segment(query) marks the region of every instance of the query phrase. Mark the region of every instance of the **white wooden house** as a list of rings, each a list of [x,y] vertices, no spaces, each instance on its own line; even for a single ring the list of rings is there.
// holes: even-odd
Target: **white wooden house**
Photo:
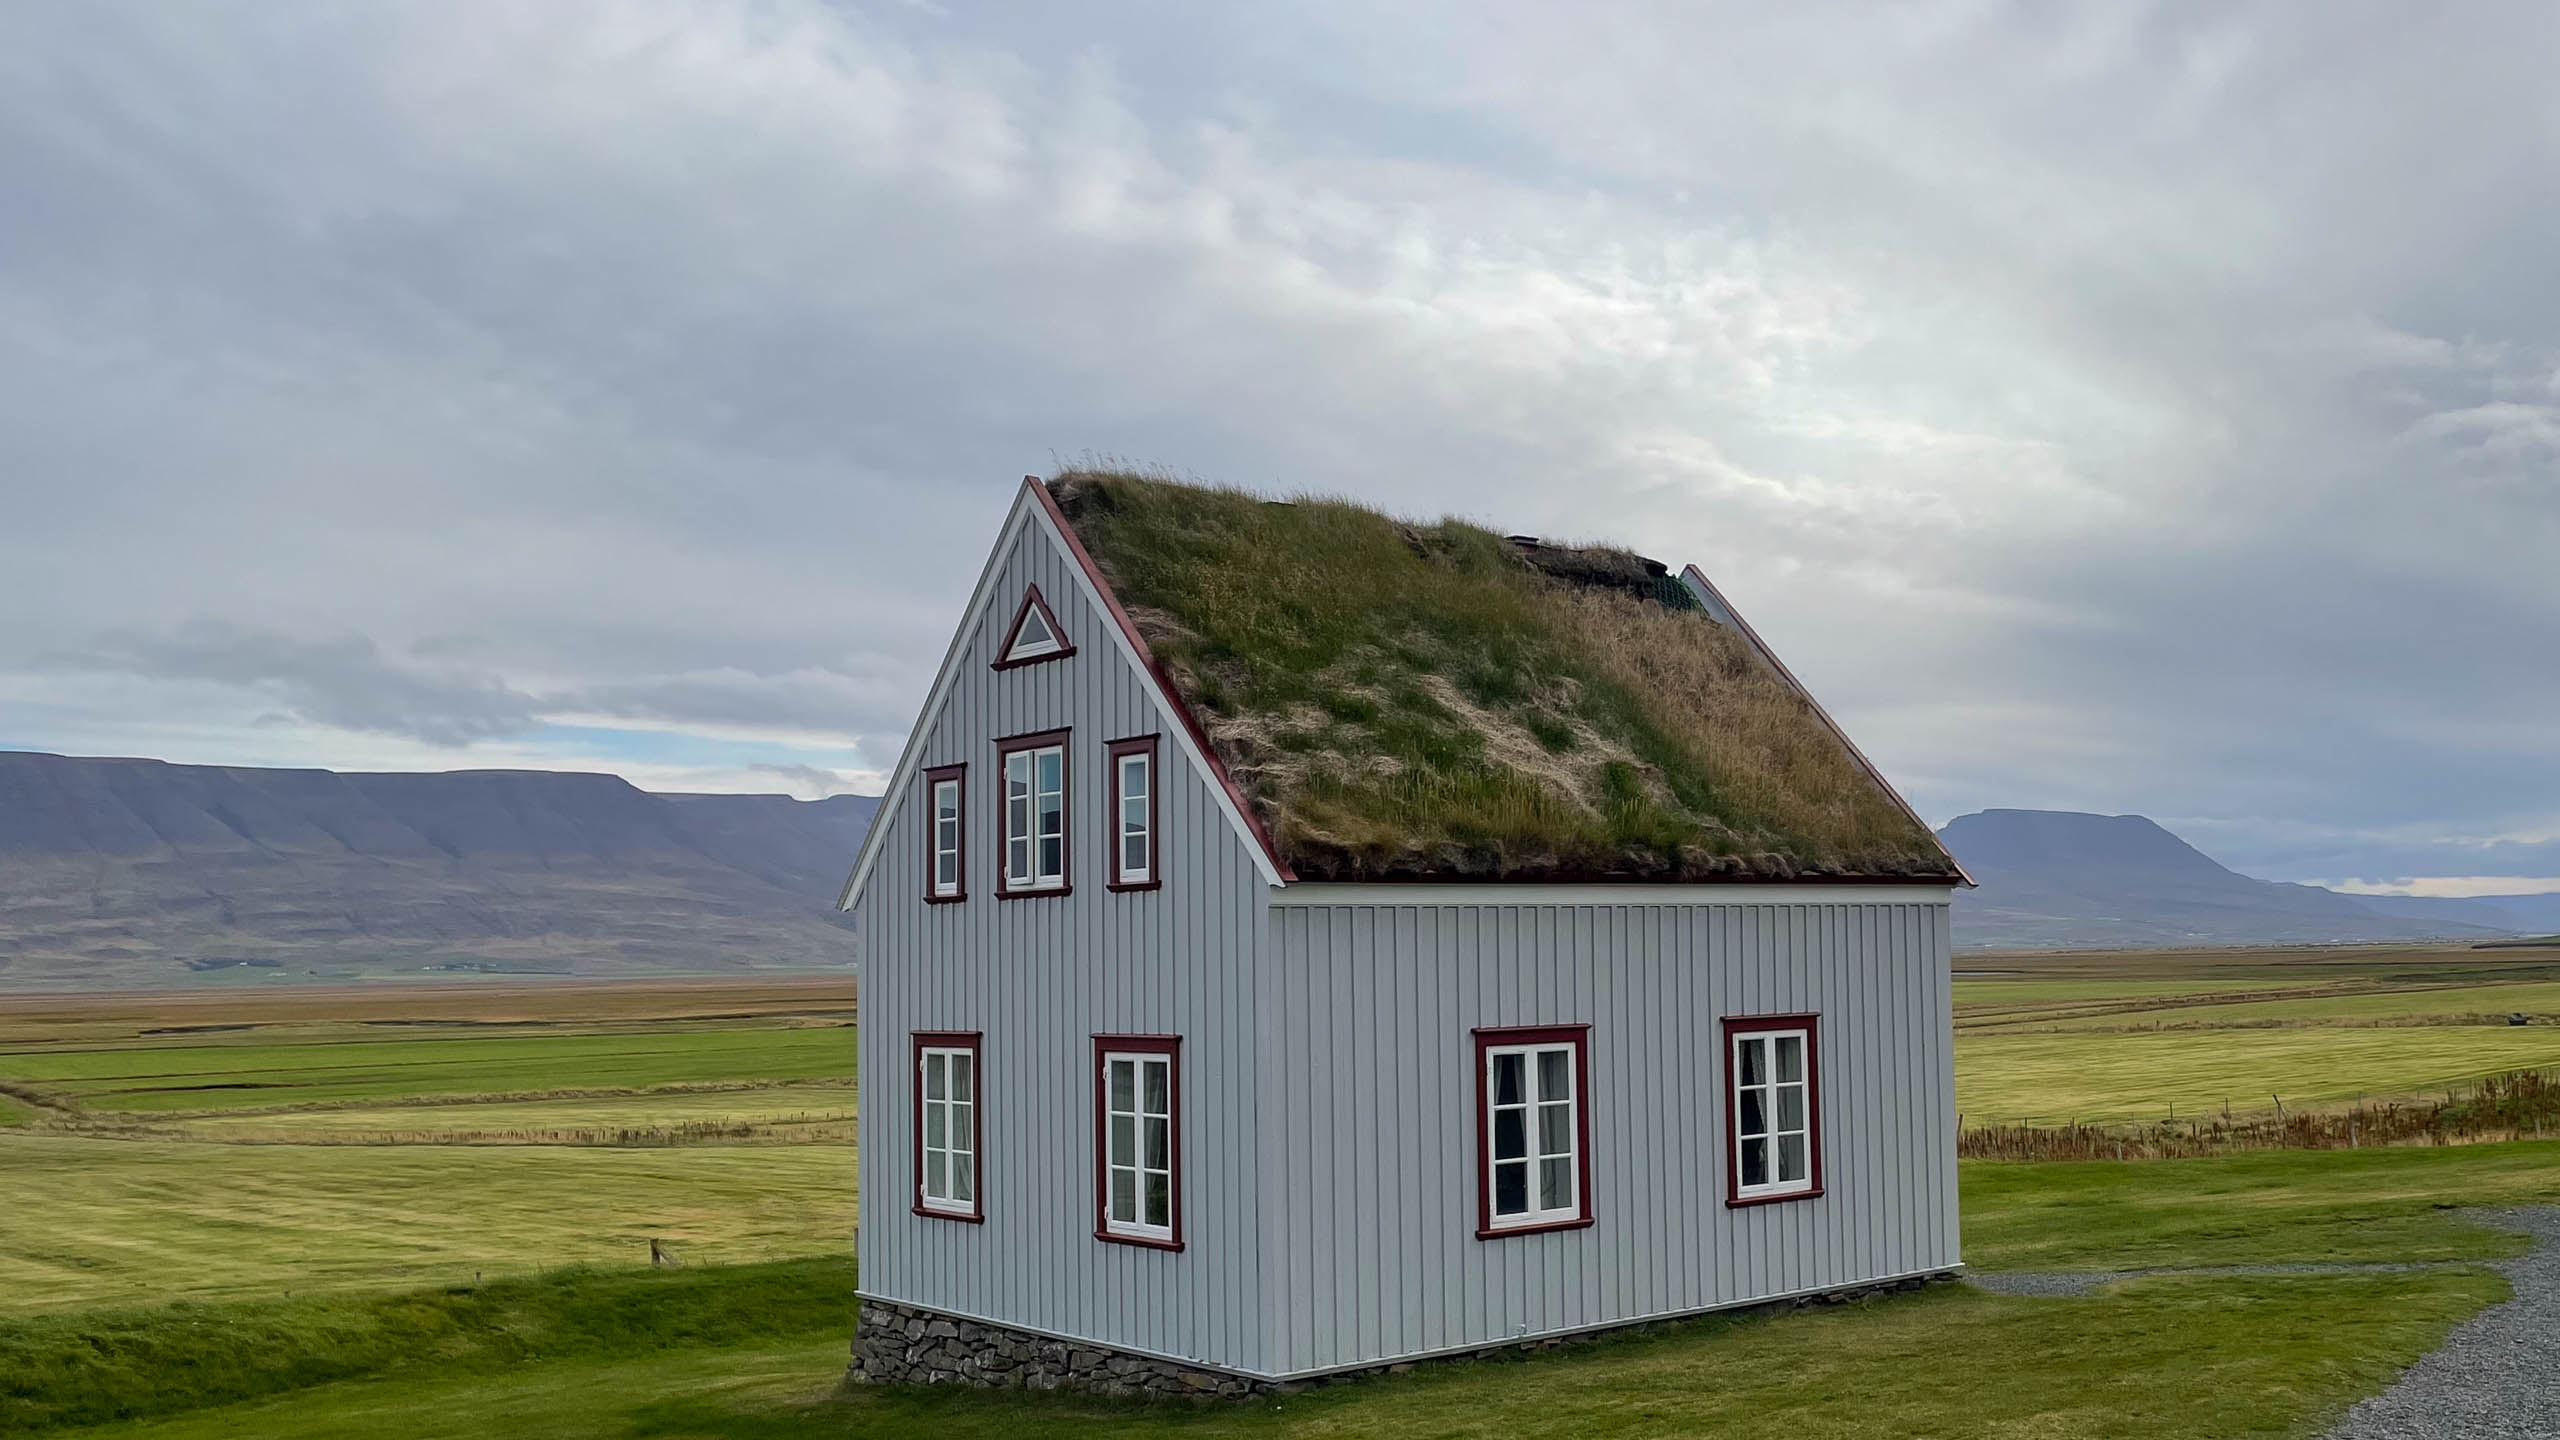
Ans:
[[[1958,1267],[1947,901],[1962,871],[1709,583],[1617,550],[1557,548],[1459,525],[1411,526],[1339,502],[1277,502],[1128,475],[1027,480],[1001,529],[843,896],[862,933],[858,1374],[868,1378],[1218,1393],[1699,1312],[1940,1275]]]

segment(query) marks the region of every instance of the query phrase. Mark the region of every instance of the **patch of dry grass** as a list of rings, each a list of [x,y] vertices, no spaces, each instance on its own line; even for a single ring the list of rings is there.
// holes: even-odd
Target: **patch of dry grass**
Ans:
[[[1298,874],[1316,880],[1463,874],[1517,878],[1635,877],[1944,876],[1952,868],[1932,836],[1873,783],[1805,701],[1736,636],[1686,605],[1685,594],[1621,550],[1541,551],[1535,564],[1497,534],[1453,520],[1417,526],[1338,500],[1277,501],[1122,472],[1070,469],[1052,482],[1053,493]]]

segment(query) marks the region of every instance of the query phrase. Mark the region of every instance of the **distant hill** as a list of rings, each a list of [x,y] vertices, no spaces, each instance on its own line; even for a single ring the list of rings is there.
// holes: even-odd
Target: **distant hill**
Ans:
[[[831,904],[879,801],[850,795],[810,803],[775,795],[653,795],[611,775],[516,771],[392,774],[197,766],[0,751],[0,986],[151,985],[234,967],[306,978],[441,969],[583,973],[823,968],[851,963],[852,937]]]
[[[2481,900],[2350,896],[2318,887],[2253,879],[2227,869],[2145,816],[1995,809],[1955,818],[1938,833],[1980,885],[1955,898],[1953,924],[1958,948],[2094,947],[2379,941],[2442,938],[2485,940],[2527,931],[2560,930],[2560,896],[2495,897]]]

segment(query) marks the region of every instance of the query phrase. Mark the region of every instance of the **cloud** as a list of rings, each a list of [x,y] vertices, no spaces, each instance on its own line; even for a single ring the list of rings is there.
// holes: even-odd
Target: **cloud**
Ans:
[[[0,187],[16,201],[1,267],[0,741],[397,765],[546,755],[753,784],[753,763],[874,774],[894,756],[1017,476],[1092,449],[1276,491],[1324,490],[1546,534],[1613,538],[1707,568],[1927,812],[2036,803],[2177,817],[2253,874],[2471,875],[2510,869],[2443,848],[2560,827],[2550,715],[2560,712],[2560,487],[2552,485],[2560,326],[2545,67],[2556,21],[2343,11],[2313,28],[2287,7],[1895,8],[1393,5],[955,14],[798,0],[388,4],[315,16],[240,4],[0,12]]]

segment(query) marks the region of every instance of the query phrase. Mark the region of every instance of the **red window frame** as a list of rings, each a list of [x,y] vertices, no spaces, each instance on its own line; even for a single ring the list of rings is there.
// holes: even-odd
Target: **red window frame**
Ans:
[[[911,1211],[918,1216],[972,1224],[984,1223],[987,1169],[983,1141],[984,1090],[983,1032],[943,1032],[913,1031],[908,1079],[911,1091]],[[971,1146],[975,1175],[971,1209],[967,1212],[928,1205],[924,1194],[923,1057],[927,1049],[968,1050],[972,1061]]]
[[[1162,863],[1161,802],[1162,766],[1158,733],[1110,741],[1106,745],[1109,804],[1107,822],[1109,834],[1107,888],[1115,892],[1153,891],[1160,888]],[[1121,760],[1130,754],[1147,757],[1148,789],[1148,864],[1144,880],[1124,880],[1122,867]]]
[[[928,904],[951,904],[967,899],[966,856],[968,848],[966,763],[927,768],[923,773],[925,793],[924,822],[925,863],[923,897]],[[938,858],[936,793],[943,782],[957,785],[957,849],[955,859],[955,891],[949,895],[937,894],[935,866]]]
[[[1092,1085],[1094,1125],[1095,1239],[1109,1243],[1176,1252],[1185,1250],[1183,1139],[1183,1070],[1179,1035],[1108,1035],[1093,1035]],[[1112,1231],[1109,1212],[1108,1086],[1107,1057],[1115,1054],[1167,1056],[1169,1145],[1168,1164],[1169,1239]]]
[[[991,789],[996,813],[993,833],[998,843],[995,859],[995,895],[1000,900],[1063,897],[1073,892],[1073,835],[1075,829],[1072,772],[1071,727],[1005,737],[995,741],[996,761]],[[1058,886],[1013,887],[1005,853],[1009,837],[1006,827],[1007,784],[1006,763],[1012,753],[1055,746],[1061,750],[1061,878]],[[1033,813],[1035,861],[1038,841],[1035,802]]]
[[[1476,1168],[1478,1179],[1479,1219],[1476,1238],[1488,1240],[1588,1228],[1595,1223],[1591,1184],[1590,1116],[1591,1100],[1588,1073],[1590,1024],[1528,1027],[1480,1027],[1474,1030]],[[1497,1225],[1494,1209],[1488,1052],[1499,1047],[1570,1044],[1574,1054],[1577,1217],[1531,1224]]]
[[[1723,1078],[1725,1122],[1722,1165],[1727,1177],[1727,1208],[1743,1208],[1821,1198],[1825,1190],[1825,1169],[1823,1160],[1819,1013],[1725,1017],[1721,1022],[1722,1060],[1719,1068]],[[1804,1033],[1807,1113],[1808,1188],[1771,1194],[1744,1195],[1742,1187],[1739,1147],[1738,1078],[1734,1070],[1735,1038],[1749,1034],[1799,1030]]]
[[[1028,587],[1024,598],[1006,629],[990,668],[1003,671],[1070,658],[1077,652],[1074,644],[1046,602],[1036,583]],[[1035,608],[1058,642],[1058,648],[1035,656],[1012,658],[1010,654],[1027,617]]]

